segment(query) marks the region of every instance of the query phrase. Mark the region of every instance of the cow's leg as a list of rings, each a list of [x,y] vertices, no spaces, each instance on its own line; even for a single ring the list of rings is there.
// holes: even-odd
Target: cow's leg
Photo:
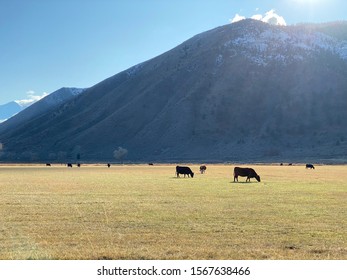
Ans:
[[[247,176],[246,183],[247,181],[250,182],[250,177]]]
[[[238,181],[238,176],[234,176],[234,182],[237,181]]]

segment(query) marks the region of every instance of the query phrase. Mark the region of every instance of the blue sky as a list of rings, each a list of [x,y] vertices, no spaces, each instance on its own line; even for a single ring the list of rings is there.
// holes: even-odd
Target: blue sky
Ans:
[[[13,100],[31,99],[52,92],[62,87],[89,87],[113,75],[134,65],[147,60],[173,48],[184,41],[197,34],[222,25],[229,24],[236,14],[245,17],[251,17],[258,14],[263,16],[271,10],[284,19],[287,25],[305,22],[323,22],[341,20],[347,20],[347,0],[264,0],[260,1],[244,0],[83,0],[0,0],[0,105]]]

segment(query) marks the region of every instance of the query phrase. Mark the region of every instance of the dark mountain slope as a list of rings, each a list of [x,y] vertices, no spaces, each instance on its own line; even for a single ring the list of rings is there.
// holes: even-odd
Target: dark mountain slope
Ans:
[[[50,154],[64,153],[72,159],[77,149],[84,160],[110,160],[114,149],[121,145],[129,150],[128,159],[142,161],[217,160],[262,160],[303,159],[313,157],[317,159],[346,157],[347,127],[343,121],[347,116],[347,62],[346,42],[305,28],[293,27],[277,27],[251,20],[247,20],[234,24],[220,27],[198,35],[160,56],[131,68],[99,83],[76,98],[20,127],[8,129],[0,134],[0,138],[10,155],[31,151],[44,160]]]

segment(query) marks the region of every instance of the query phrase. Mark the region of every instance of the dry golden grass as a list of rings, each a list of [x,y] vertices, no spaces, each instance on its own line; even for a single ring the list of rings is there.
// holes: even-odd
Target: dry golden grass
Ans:
[[[148,166],[144,165],[106,167],[102,166],[84,166],[70,169],[60,166],[45,167],[37,166],[0,166],[0,259],[347,259],[346,236],[347,166],[317,166],[315,170],[307,170],[302,166],[270,166],[260,165],[254,167],[261,176],[263,182],[244,183],[245,178],[239,178],[239,183],[232,183],[233,165],[209,165],[206,174],[198,174],[198,166],[191,166],[196,175],[192,178],[175,178],[175,165]]]

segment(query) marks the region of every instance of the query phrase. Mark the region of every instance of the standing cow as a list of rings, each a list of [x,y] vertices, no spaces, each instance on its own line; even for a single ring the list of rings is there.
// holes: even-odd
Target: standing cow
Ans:
[[[312,164],[306,164],[306,169],[315,169],[314,165]]]
[[[250,182],[250,178],[255,178],[259,183],[260,181],[260,176],[256,173],[254,169],[250,168],[246,168],[236,167],[234,169],[234,182],[237,181],[238,181],[238,176],[245,177],[247,177],[246,181]]]
[[[203,166],[200,166],[200,173],[203,174],[204,174],[207,168],[205,165],[201,165]]]
[[[194,174],[190,168],[185,166],[176,166],[176,173],[177,177],[180,177],[179,174],[184,174],[184,178],[187,174],[189,178],[189,174],[193,179],[194,175]]]

